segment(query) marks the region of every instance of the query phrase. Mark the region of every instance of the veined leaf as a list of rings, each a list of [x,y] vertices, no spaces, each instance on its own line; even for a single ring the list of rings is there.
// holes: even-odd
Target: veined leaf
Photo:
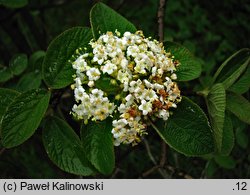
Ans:
[[[86,155],[82,146],[79,138],[70,126],[64,121],[56,117],[51,117],[46,119],[43,131],[43,140],[44,146],[49,157],[55,164],[63,170],[67,172],[79,175],[83,175],[85,176],[93,174],[93,170],[91,164],[87,159]]]
[[[117,30],[122,34],[127,31],[133,33],[136,31],[136,27],[125,18],[104,4],[102,3],[97,3],[91,10],[90,14],[90,18],[93,35],[96,40],[100,35],[101,34],[105,33],[108,31],[114,32]]]
[[[72,75],[75,74],[71,64],[69,61],[75,53],[78,48],[87,46],[91,39],[92,38],[91,31],[89,28],[78,27],[74,27],[64,32],[52,41],[47,50],[43,65],[43,78],[48,86],[54,89],[57,89],[65,87],[74,81],[73,80]]]
[[[8,107],[11,103],[12,102],[14,101],[15,97],[19,95],[19,93],[17,91],[9,89],[4,88],[0,88],[0,125],[1,123],[2,118],[6,111]]]
[[[217,171],[218,167],[215,161],[213,160],[215,159],[209,159],[211,160],[207,161],[205,168],[205,173],[207,177],[212,177],[216,171]]]
[[[35,71],[37,70],[42,71],[42,61],[44,58],[46,54],[45,51],[40,50],[38,51],[37,51],[30,56],[29,61],[29,68],[31,71]]]
[[[172,42],[165,42],[165,49],[166,51],[171,53],[175,58],[174,59],[179,61],[180,63],[179,67],[178,67],[176,72],[178,81],[187,81],[192,80],[199,77],[201,73],[201,64],[200,60],[199,60],[192,55],[190,51],[183,46],[179,44]]]
[[[232,113],[231,116],[231,121],[232,119],[233,126],[235,133],[235,140],[236,142],[241,148],[246,149],[247,149],[249,141],[249,138],[247,134],[248,132],[248,124],[243,122],[237,117],[235,117]]]
[[[26,74],[24,74],[18,82],[17,85],[17,90],[23,92],[33,89],[38,89],[41,84],[42,79],[41,72],[37,71],[33,72],[30,72]]]
[[[10,66],[8,67],[1,67],[0,72],[0,84],[1,82],[5,82],[7,81],[14,77],[15,75],[17,76],[21,74],[27,68],[28,62],[27,55],[23,54],[16,54],[18,55],[14,55],[10,61]]]
[[[214,151],[214,142],[212,132],[208,120],[206,116],[199,106],[184,96],[182,100],[177,106],[177,108],[170,117],[166,123],[162,120],[153,125],[154,128],[166,143],[167,143],[177,151],[186,155],[193,156],[198,156],[211,153]]]
[[[14,76],[15,75],[20,75],[27,67],[28,63],[28,59],[26,54],[18,54],[14,56],[13,56],[11,60],[10,61],[10,68]]]
[[[236,164],[236,161],[230,156],[216,156],[215,158],[215,162],[220,166],[226,169],[231,169],[235,168]]]
[[[234,83],[228,90],[235,93],[240,94],[246,93],[249,90],[250,86],[250,66],[249,64],[246,70],[239,79],[239,80]]]
[[[227,104],[226,109],[233,113],[235,115],[241,120],[246,123],[250,124],[250,105],[249,101],[242,96],[237,94],[231,93],[227,93],[227,99],[226,97]]]
[[[245,48],[238,51],[227,59],[218,69],[214,76],[213,81],[213,83],[223,83],[225,89],[228,89],[239,77],[244,71],[249,64],[250,62],[250,49],[246,48]]]
[[[3,83],[9,80],[13,77],[11,70],[9,67],[1,67],[0,72],[0,83]]]
[[[113,170],[115,165],[114,148],[113,141],[113,137],[111,132],[112,128],[112,121],[107,119],[105,121],[99,122],[91,122],[85,126],[81,129],[81,136],[82,142],[86,152],[87,156],[90,161],[95,167],[95,168],[103,174],[108,174],[112,173]]]
[[[50,95],[51,94],[44,90],[30,90],[16,97],[14,101],[9,105],[7,111],[3,117],[1,129],[2,142],[5,148],[10,148],[21,144],[25,141],[32,136],[35,131],[38,127],[47,109],[49,103]]]
[[[229,116],[228,115],[227,113],[225,116],[223,128],[222,141],[221,151],[221,155],[229,155],[231,152],[233,148],[234,144],[234,136],[233,125],[231,120]]]
[[[249,138],[247,132],[246,133],[245,129],[238,129],[236,132],[236,139],[237,143],[241,148],[246,149],[247,149],[249,142]]]
[[[211,89],[206,99],[207,106],[212,128],[217,149],[217,152],[221,152],[223,136],[223,129],[225,114],[226,101],[226,97],[225,90],[223,84],[219,83],[220,84],[215,84]]]

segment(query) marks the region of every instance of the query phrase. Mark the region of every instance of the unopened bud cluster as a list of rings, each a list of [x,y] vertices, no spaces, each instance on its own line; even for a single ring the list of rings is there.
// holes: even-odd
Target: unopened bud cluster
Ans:
[[[157,41],[149,38],[145,38],[141,30],[134,33],[126,32],[122,35],[118,32],[114,33],[108,32],[100,36],[97,40],[90,41],[91,51],[81,48],[77,51],[78,56],[72,64],[77,73],[74,75],[75,83],[73,86],[76,103],[72,109],[72,114],[77,118],[85,121],[92,120],[104,120],[109,116],[113,117],[113,125],[112,132],[114,139],[114,145],[118,146],[122,143],[129,144],[136,144],[141,140],[141,136],[146,134],[146,128],[150,120],[154,120],[160,118],[166,121],[170,114],[170,108],[177,108],[177,103],[181,101],[180,91],[176,83],[177,76],[174,72],[179,64],[170,54],[165,52],[163,45]],[[108,88],[118,89],[115,94],[110,95],[108,90],[98,88],[97,82],[103,78],[108,78],[110,81]]]

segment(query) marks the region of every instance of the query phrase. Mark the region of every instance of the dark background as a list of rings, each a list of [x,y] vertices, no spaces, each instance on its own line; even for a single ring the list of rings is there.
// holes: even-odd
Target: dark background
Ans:
[[[250,0],[212,0],[208,1],[190,0],[167,0],[165,18],[165,33],[164,40],[178,42],[184,45],[200,59],[203,66],[202,76],[191,83],[195,85],[193,90],[198,89],[204,83],[209,82],[211,75],[225,59],[241,48],[250,47]],[[45,51],[52,39],[68,28],[76,26],[89,26],[89,11],[96,1],[84,0],[30,0],[27,6],[17,9],[12,9],[0,6],[0,65],[7,66],[13,54],[24,53],[29,56],[36,51],[41,50]],[[235,119],[234,123],[236,140],[234,149],[229,157],[215,161],[209,157],[196,158],[186,157],[169,148],[167,150],[167,165],[163,168],[167,177],[172,178],[250,178],[250,149],[249,138],[250,134],[249,127]],[[39,128],[37,133],[27,142],[16,148],[7,150],[0,154],[0,178],[78,178],[80,177],[61,172],[48,158],[41,142],[41,131]],[[156,161],[160,159],[160,138],[151,131],[146,138],[146,142],[134,147],[128,146],[121,146],[116,149],[116,169],[113,175],[105,178],[153,178],[163,178],[157,169],[150,174],[145,176],[146,172],[154,166],[145,147],[145,143],[148,144]],[[102,0],[108,5],[131,21],[138,29],[142,29],[145,35],[157,38],[157,16],[158,0]],[[96,178],[104,178],[97,174]]]

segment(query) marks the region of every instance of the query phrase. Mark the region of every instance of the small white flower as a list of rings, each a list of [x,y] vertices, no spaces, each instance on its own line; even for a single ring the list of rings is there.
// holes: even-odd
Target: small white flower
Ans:
[[[171,79],[176,80],[177,78],[177,76],[174,72],[171,76]]]
[[[124,70],[119,70],[117,75],[117,79],[122,83],[128,82],[131,78],[132,77],[130,73],[128,71]]]
[[[152,76],[156,76],[157,71],[157,67],[155,66],[151,69],[152,75]]]
[[[88,84],[88,86],[92,88],[94,85],[94,81],[89,81]]]
[[[177,105],[174,103],[173,102],[171,106],[174,108],[177,108]]]
[[[164,85],[163,85],[156,83],[154,85],[154,89],[158,90],[163,89],[164,89]]]
[[[128,124],[128,121],[125,119],[120,119],[118,120],[114,120],[112,123],[115,128],[120,129],[124,127]]]
[[[107,35],[102,35],[102,37],[101,35],[99,39],[102,39],[104,43],[107,43],[109,39],[109,36]]]
[[[84,104],[77,105],[75,104],[72,109],[72,110],[76,115],[77,118],[82,119],[87,119],[89,118],[88,111],[84,105]]]
[[[146,68],[144,63],[138,62],[135,67],[134,70],[138,73],[142,74],[146,74],[146,69],[144,68]]]
[[[122,59],[120,64],[123,69],[126,69],[128,65],[128,60],[125,58]]]
[[[100,108],[95,110],[93,114],[94,115],[94,119],[97,120],[102,120],[106,119],[109,114],[109,111],[107,107],[100,107]]]
[[[166,121],[167,119],[168,121],[169,113],[169,112],[165,110],[159,110],[159,117]]]
[[[128,91],[129,85],[128,83],[130,82],[126,81],[123,83],[123,91],[126,92]]]
[[[127,38],[130,38],[131,34],[131,33],[127,31],[128,32],[125,32],[123,36]]]
[[[126,106],[128,107],[132,105],[134,101],[134,97],[130,94],[128,95],[127,95],[125,99],[126,101]]]
[[[84,93],[82,98],[82,102],[86,104],[90,103],[90,98],[88,94],[86,93]]]
[[[101,74],[99,70],[100,69],[94,68],[90,68],[89,71],[88,69],[86,73],[90,81],[97,80],[99,79]]]
[[[146,87],[149,88],[153,88],[155,86],[146,79],[143,80],[143,81]]]
[[[145,95],[145,99],[151,101],[152,102],[158,98],[158,97],[155,91],[151,89],[147,90]]]
[[[140,51],[138,47],[139,46],[133,45],[135,46],[129,46],[127,49],[127,56],[129,56],[136,57]]]
[[[144,100],[143,101],[142,99],[141,104],[139,107],[139,111],[140,109],[143,113],[141,114],[146,115],[150,112],[152,112],[152,104],[151,103]]]
[[[157,74],[160,76],[162,76],[164,72],[164,70],[160,68],[160,69],[157,70]]]
[[[131,81],[129,85],[130,85],[129,90],[131,93],[140,91],[141,89],[142,82],[139,78],[137,81]]]
[[[75,88],[74,92],[75,98],[77,101],[79,100],[83,100],[82,99],[85,93],[85,90],[81,87],[77,87],[79,88]]]
[[[119,146],[121,143],[121,141],[117,139],[115,139],[114,142],[114,146]]]
[[[152,41],[147,41],[147,43],[149,47],[152,51],[156,53],[160,53],[162,49],[160,48],[162,47],[157,46],[159,45]]]
[[[83,57],[84,56],[80,56],[76,59],[75,63],[74,61],[72,67],[75,69],[81,71],[79,72],[83,72],[86,71],[87,65],[87,63]]]
[[[120,104],[119,108],[118,106],[118,110],[120,113],[124,113],[126,111],[126,107],[125,104],[121,103],[123,104]]]
[[[76,78],[75,79],[75,87],[77,88],[81,87],[82,83],[80,78],[78,77]]]
[[[116,70],[117,70],[117,66],[114,64],[112,64],[109,60],[102,68],[103,73],[106,73],[110,75]]]
[[[102,98],[104,93],[103,91],[96,88],[91,91],[91,92],[94,96],[92,97],[98,98]]]

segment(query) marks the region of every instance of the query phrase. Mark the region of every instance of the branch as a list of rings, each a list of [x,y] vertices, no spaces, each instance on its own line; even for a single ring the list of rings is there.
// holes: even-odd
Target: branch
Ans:
[[[164,167],[164,166],[166,162],[167,149],[167,145],[166,145],[165,141],[162,140],[161,147],[161,155],[160,166],[163,167]]]
[[[169,174],[166,171],[161,164],[162,163],[158,164],[157,163],[155,159],[152,154],[150,147],[146,139],[143,139],[147,152],[148,155],[151,161],[153,162],[154,166],[148,170],[143,173],[142,172],[142,177],[145,177],[149,175],[157,170],[163,178],[170,178]],[[165,163],[164,161],[164,163],[163,166]]]
[[[158,15],[158,31],[159,41],[162,42],[164,41],[164,20],[165,12],[166,0],[159,0]],[[161,150],[162,150],[161,155],[160,165],[162,168],[165,164],[166,160],[167,146],[164,141],[162,141]]]
[[[164,0],[159,0],[158,15],[157,13],[158,19],[158,31],[159,41],[162,42],[164,41],[164,23],[165,7],[166,1]]]
[[[161,149],[161,155],[160,166],[163,167],[164,167],[164,166],[166,162],[166,156],[167,150],[167,146],[164,140],[162,140]],[[151,120],[149,120],[150,122],[150,124],[153,128],[154,129],[158,132],[159,131],[157,127],[155,126]]]
[[[111,179],[112,179],[116,178],[116,176],[119,172],[123,171],[119,168],[116,168],[110,178]]]
[[[159,165],[157,165],[153,167],[147,171],[142,174],[142,177],[146,177],[157,170],[158,169],[160,168]]]
[[[148,142],[146,139],[143,139],[144,145],[145,143],[146,150],[151,161],[152,161],[154,165],[157,165],[157,163],[151,152]]]

